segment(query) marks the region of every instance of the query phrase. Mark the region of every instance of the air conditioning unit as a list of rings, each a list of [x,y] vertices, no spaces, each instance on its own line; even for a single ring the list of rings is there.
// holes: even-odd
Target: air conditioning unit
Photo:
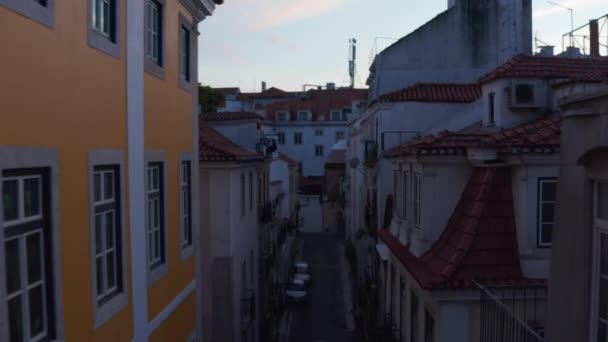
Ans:
[[[509,101],[509,105],[511,109],[537,109],[547,107],[547,89],[545,84],[541,81],[521,81],[519,82],[512,82],[509,87],[509,92],[510,96]]]

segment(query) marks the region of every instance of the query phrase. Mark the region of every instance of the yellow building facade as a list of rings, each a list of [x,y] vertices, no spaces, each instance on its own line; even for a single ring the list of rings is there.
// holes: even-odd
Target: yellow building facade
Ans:
[[[213,13],[217,0],[97,0],[75,1],[39,0],[0,0],[0,96],[1,100],[0,149],[0,306],[0,341],[200,341],[202,334],[202,306],[198,216],[198,159],[198,136],[197,23]]]

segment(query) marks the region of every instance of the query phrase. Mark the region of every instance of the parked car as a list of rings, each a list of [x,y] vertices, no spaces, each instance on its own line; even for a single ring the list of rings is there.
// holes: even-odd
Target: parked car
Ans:
[[[294,263],[292,278],[302,280],[307,287],[310,286],[312,280],[310,270],[308,263],[301,261]]]
[[[294,279],[288,286],[286,290],[287,301],[291,303],[301,304],[305,303],[307,296],[306,286],[303,280],[298,279]]]

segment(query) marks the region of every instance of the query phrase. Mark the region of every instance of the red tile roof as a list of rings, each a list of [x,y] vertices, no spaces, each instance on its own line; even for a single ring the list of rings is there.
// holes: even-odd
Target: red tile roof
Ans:
[[[288,163],[289,166],[298,166],[299,164],[299,162],[293,159],[287,155],[281,152],[279,152],[279,159],[280,159]]]
[[[412,86],[396,91],[380,96],[379,99],[382,102],[434,102],[457,103],[471,103],[481,97],[481,87],[477,84],[439,84],[419,83]]]
[[[538,56],[531,56],[522,54],[518,54],[480,79],[481,84],[500,78],[541,78],[545,79],[554,78],[567,78],[588,77],[591,75],[604,75],[608,73],[608,58],[603,57],[597,58],[573,58]]]
[[[325,166],[331,166],[336,164],[340,165],[345,163],[346,161],[346,150],[340,149],[335,149],[330,152],[330,153],[325,163]]]
[[[386,151],[383,157],[392,158],[406,155],[435,154],[464,154],[467,148],[495,148],[504,152],[555,152],[559,150],[561,133],[561,115],[545,117],[511,128],[492,133],[477,128],[465,131],[443,131],[436,134],[417,138]]]
[[[511,174],[509,168],[475,168],[447,225],[439,238],[424,255],[418,258],[388,230],[381,229],[378,235],[423,288],[427,289],[450,288],[473,288],[473,280],[486,283],[524,284],[537,281],[524,277],[521,272],[511,186]]]
[[[200,161],[250,161],[263,158],[255,152],[248,150],[237,144],[211,127],[205,124],[201,124],[200,127],[199,147],[200,149],[199,154]]]
[[[239,99],[243,99],[244,100],[248,99],[265,98],[284,98],[295,97],[299,95],[299,92],[291,92],[285,91],[275,87],[271,87],[264,91],[260,92],[242,93],[239,95]]]
[[[244,120],[260,120],[263,118],[256,113],[246,112],[213,112],[209,113],[204,113],[202,116],[202,120],[207,122],[216,121],[221,121]]]
[[[290,120],[297,120],[297,111],[308,111],[312,112],[314,122],[318,119],[320,115],[324,115],[326,120],[330,120],[329,114],[334,110],[342,110],[345,108],[351,108],[354,101],[367,99],[367,89],[337,89],[333,90],[312,90],[307,92],[308,99],[298,100],[293,100],[269,104],[266,108],[267,115],[266,116],[269,121],[275,121],[277,111],[286,111],[290,113]]]

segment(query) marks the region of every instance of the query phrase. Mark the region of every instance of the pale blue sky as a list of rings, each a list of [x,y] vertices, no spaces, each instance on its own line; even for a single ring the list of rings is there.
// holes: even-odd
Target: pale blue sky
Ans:
[[[300,90],[303,84],[323,84],[334,81],[338,86],[347,84],[348,39],[352,37],[358,40],[357,87],[363,86],[368,75],[369,57],[376,37],[399,38],[412,31],[447,8],[447,0],[225,0],[225,4],[217,7],[214,15],[206,19],[199,27],[199,82],[216,87],[239,86],[242,91],[259,91],[261,81],[286,90]],[[557,46],[557,50],[561,50],[561,35],[570,30],[570,16],[568,11],[552,5],[543,0],[533,0],[534,14],[534,32],[546,43]],[[554,0],[560,4],[574,8],[575,28],[584,24],[590,19],[608,14],[608,0]],[[379,51],[390,44],[391,40],[378,40]]]

